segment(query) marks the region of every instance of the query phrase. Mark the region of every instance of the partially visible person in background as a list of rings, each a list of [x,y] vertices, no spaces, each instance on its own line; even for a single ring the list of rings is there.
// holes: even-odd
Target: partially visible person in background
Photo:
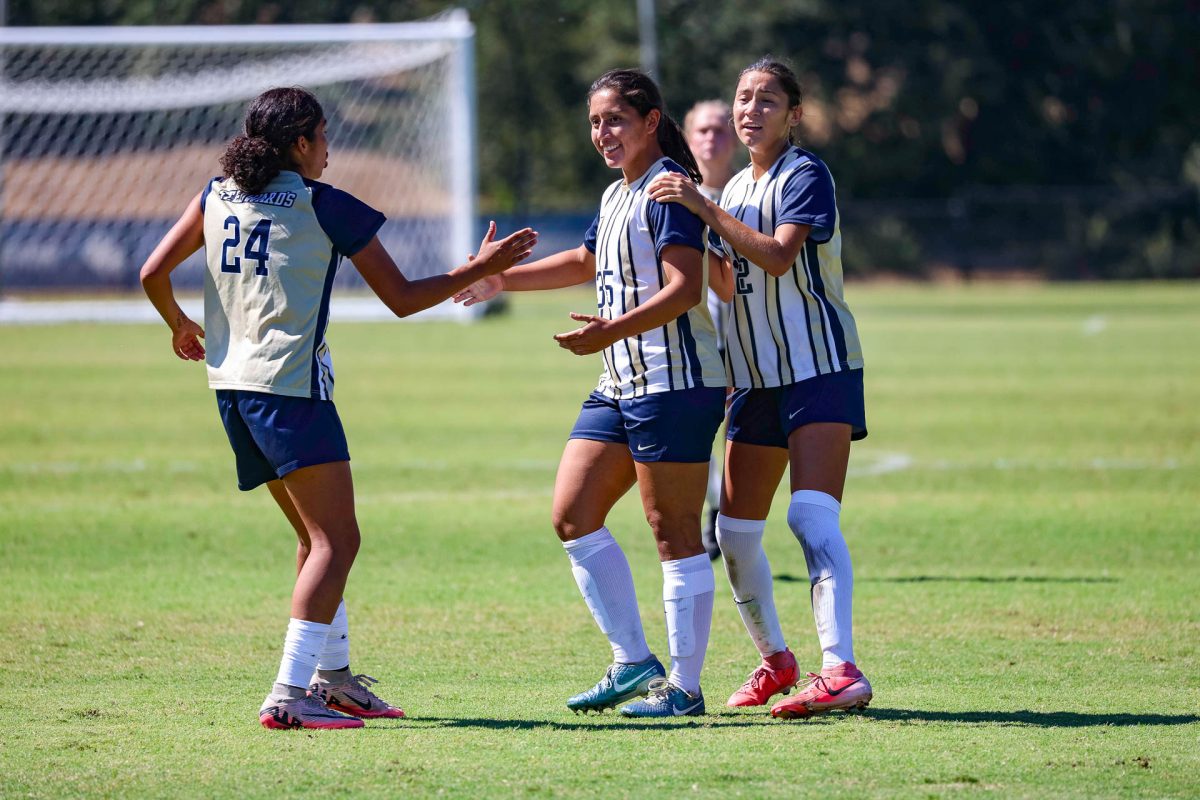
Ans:
[[[714,202],[720,202],[722,191],[733,175],[732,161],[738,144],[732,122],[732,112],[730,106],[722,100],[713,99],[698,101],[686,114],[683,127],[685,136],[695,158],[703,179],[699,188],[703,195]],[[715,559],[721,555],[716,533],[716,523],[719,507],[723,471],[721,462],[714,459],[710,464],[708,492],[706,498],[706,509],[702,523],[702,542],[710,558]],[[708,308],[716,330],[720,356],[725,361],[725,326],[729,311],[729,303],[725,302],[710,284],[707,299]],[[718,261],[705,252],[710,282]]]

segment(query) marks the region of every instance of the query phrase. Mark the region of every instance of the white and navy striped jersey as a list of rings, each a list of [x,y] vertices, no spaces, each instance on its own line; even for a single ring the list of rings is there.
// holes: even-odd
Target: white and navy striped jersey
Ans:
[[[683,245],[704,251],[703,224],[697,216],[680,204],[654,202],[644,191],[655,175],[664,170],[685,172],[676,162],[664,157],[653,164],[642,176],[628,184],[619,180],[605,190],[599,212],[585,235],[584,245],[595,255],[598,316],[613,320],[651,299],[666,285],[661,253],[668,245]],[[704,302],[699,304],[669,323],[617,342],[603,351],[604,369],[596,391],[615,399],[626,399],[658,392],[699,387],[725,387],[726,376],[717,351],[716,333]]]
[[[207,266],[205,281],[205,346],[210,388],[246,390],[289,396],[331,400],[334,382],[331,355],[325,339],[333,280],[342,256],[352,256],[368,244],[385,221],[384,215],[350,195],[329,185],[305,179],[294,171],[283,171],[258,195],[245,195],[232,179],[213,178],[201,198]]]
[[[720,354],[724,352],[727,322],[730,311],[730,304],[722,300],[715,290],[709,289],[707,293],[707,307],[715,329]],[[721,190],[700,185],[697,189],[709,200],[719,203],[721,198]],[[705,254],[706,274],[710,274],[710,266],[708,261],[711,256],[707,250]],[[711,234],[711,230],[705,229],[706,236]]]
[[[726,364],[733,387],[762,388],[791,384],[817,375],[864,367],[856,324],[844,299],[841,257],[841,235],[832,176],[823,161],[801,148],[789,145],[770,169],[756,181],[749,166],[729,181],[722,194],[721,207],[752,229],[772,236],[779,225],[791,223],[812,226],[805,243],[790,271],[776,278],[739,254],[726,242],[710,233],[709,247],[731,260],[736,288],[726,334]]]

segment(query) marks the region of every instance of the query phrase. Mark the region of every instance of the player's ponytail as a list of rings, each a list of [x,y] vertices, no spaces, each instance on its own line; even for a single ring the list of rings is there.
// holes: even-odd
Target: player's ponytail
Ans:
[[[605,73],[592,84],[588,93],[588,100],[598,91],[609,90],[616,92],[621,99],[643,117],[647,116],[652,109],[660,113],[660,121],[656,130],[656,138],[663,153],[684,168],[690,177],[698,184],[702,183],[702,176],[696,161],[679,126],[668,114],[659,88],[650,77],[636,70],[626,69],[616,69]]]
[[[248,194],[259,194],[282,170],[294,167],[290,154],[291,147],[301,136],[313,141],[318,126],[325,117],[321,105],[311,93],[301,88],[274,88],[263,93],[253,100],[247,108],[244,123],[244,134],[236,137],[229,143],[220,162],[226,176],[233,179],[239,188]]]
[[[741,71],[739,75],[739,81],[747,74],[753,72],[761,72],[770,75],[776,79],[787,96],[789,110],[796,108],[802,104],[802,93],[799,81],[792,69],[786,64],[779,60],[768,55],[761,58]],[[789,143],[796,144],[793,130],[789,128],[788,135]]]

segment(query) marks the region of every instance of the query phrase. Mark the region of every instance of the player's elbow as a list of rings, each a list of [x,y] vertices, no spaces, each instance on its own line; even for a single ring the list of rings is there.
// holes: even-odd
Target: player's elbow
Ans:
[[[156,264],[151,261],[147,261],[141,268],[139,272],[139,279],[143,289],[147,289],[151,287],[158,281],[160,274]]]

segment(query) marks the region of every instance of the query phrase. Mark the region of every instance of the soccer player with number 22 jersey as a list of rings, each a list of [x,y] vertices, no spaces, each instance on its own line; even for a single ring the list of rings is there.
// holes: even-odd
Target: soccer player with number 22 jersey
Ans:
[[[851,441],[866,437],[862,354],[854,320],[843,298],[840,231],[833,179],[823,161],[793,143],[791,133],[802,117],[801,92],[793,71],[778,61],[763,58],[740,73],[733,104],[733,124],[752,161],[726,185],[719,204],[708,199],[689,181],[678,175],[660,175],[650,184],[649,195],[660,202],[681,204],[697,213],[710,229],[710,249],[724,261],[711,282],[733,302],[726,335],[726,364],[734,390],[728,414],[725,484],[716,534],[737,607],[763,661],[727,703],[732,706],[766,705],[775,694],[790,692],[798,683],[797,661],[785,643],[774,604],[770,569],[762,544],[766,515],[783,472],[790,467],[789,527],[802,546],[810,577],[812,606],[823,657],[822,666],[796,694],[773,704],[771,714],[780,718],[801,718],[837,709],[864,708],[872,699],[872,688],[854,661],[851,624],[852,566],[839,519]]]

